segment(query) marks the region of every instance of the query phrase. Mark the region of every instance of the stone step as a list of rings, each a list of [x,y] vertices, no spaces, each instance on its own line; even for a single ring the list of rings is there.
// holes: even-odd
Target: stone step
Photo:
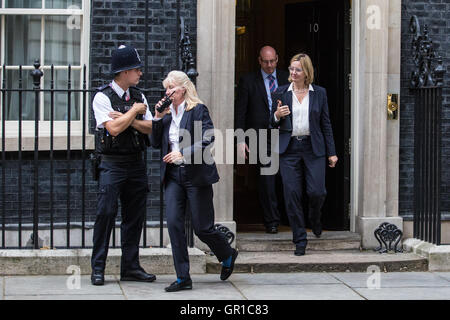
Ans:
[[[22,249],[20,250],[0,250],[0,276],[19,275],[66,275],[75,272],[80,272],[80,274],[91,274],[91,249],[66,249],[44,250],[32,250]],[[139,250],[140,256],[140,265],[148,272],[155,274],[173,274],[174,270],[172,252],[170,248],[142,248]],[[206,273],[206,257],[205,253],[197,248],[188,248],[191,273]],[[109,249],[105,273],[108,274],[120,274],[121,249]]]
[[[259,232],[238,232],[236,240],[236,245],[237,249],[243,252],[267,252],[290,251],[295,250],[295,246],[292,241],[292,231],[283,231],[276,234],[268,234],[262,231]],[[312,232],[308,232],[307,235],[308,242],[307,249],[313,251],[324,251],[347,250],[360,250],[361,238],[359,234],[348,231],[324,231],[320,238],[316,238]]]
[[[382,254],[372,251],[346,250],[336,251],[315,251],[307,250],[305,256],[295,256],[294,251],[266,252],[239,252],[235,265],[234,272],[241,273],[278,273],[301,272],[366,272],[370,266],[377,266],[381,272],[420,271],[428,271],[428,260],[413,253],[390,253]],[[221,269],[221,265],[217,260],[215,256],[207,256],[206,261],[206,273],[219,273]]]

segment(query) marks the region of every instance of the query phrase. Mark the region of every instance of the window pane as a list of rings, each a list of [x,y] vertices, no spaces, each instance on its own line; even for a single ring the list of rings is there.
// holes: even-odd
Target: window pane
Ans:
[[[46,0],[45,2],[45,6],[46,8],[59,9],[64,9],[68,8],[72,9],[76,9],[76,7],[80,9],[82,8],[82,0]]]
[[[18,120],[19,112],[19,92],[6,92],[6,120]],[[22,120],[34,120],[35,108],[35,92],[22,92]],[[19,70],[6,70],[6,88],[11,89],[19,89],[19,79],[20,75]],[[30,74],[30,70],[22,70],[22,89],[33,89],[33,80]]]
[[[8,16],[6,18],[6,57],[5,61],[6,65],[33,65],[35,60],[36,59],[40,59],[40,49],[41,27],[41,16]]]
[[[63,120],[67,120],[68,110],[68,92],[59,92],[54,94],[54,120],[60,121]],[[54,70],[54,89],[68,89],[68,70]],[[76,92],[71,92],[71,120],[80,120],[80,93]],[[46,92],[44,95],[44,120],[50,120],[51,100],[51,94]],[[80,70],[72,70],[71,75],[71,89],[80,89]],[[51,81],[51,70],[46,70],[44,78],[44,88],[50,89]]]
[[[6,0],[6,8],[42,8],[42,0]]]
[[[54,64],[55,65],[80,65],[80,53],[81,27],[81,17],[74,17],[79,20],[70,21],[67,19],[73,19],[66,16],[47,16],[45,19],[45,64],[48,65]]]

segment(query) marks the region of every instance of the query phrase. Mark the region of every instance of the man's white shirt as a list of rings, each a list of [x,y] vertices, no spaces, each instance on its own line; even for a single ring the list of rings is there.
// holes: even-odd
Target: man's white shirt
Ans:
[[[95,96],[93,102],[93,109],[98,129],[104,128],[104,123],[114,119],[109,116],[109,113],[115,111],[112,107],[110,99],[102,92],[98,92]],[[124,95],[125,92],[114,80],[110,85],[113,90],[121,97]],[[144,95],[142,93],[142,98],[145,105],[147,105],[147,109],[146,113],[143,118],[143,120],[151,120],[153,119],[152,115],[149,110],[147,101]],[[131,96],[128,88],[126,92],[128,98]]]

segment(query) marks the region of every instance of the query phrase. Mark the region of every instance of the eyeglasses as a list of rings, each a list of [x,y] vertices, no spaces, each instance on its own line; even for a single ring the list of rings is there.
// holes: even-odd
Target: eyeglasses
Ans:
[[[300,68],[288,67],[288,69],[290,72],[294,72],[295,71],[297,73],[301,73],[303,70]]]
[[[261,62],[267,65],[271,64],[275,64],[278,60],[276,59],[269,60],[265,60],[261,59]]]

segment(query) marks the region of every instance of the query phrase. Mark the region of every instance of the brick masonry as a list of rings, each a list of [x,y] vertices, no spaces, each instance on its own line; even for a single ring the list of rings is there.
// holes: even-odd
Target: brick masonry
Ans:
[[[400,170],[399,213],[408,219],[412,219],[414,194],[413,186],[414,180],[414,98],[412,93],[409,89],[410,74],[414,67],[411,47],[412,35],[409,31],[409,23],[412,15],[417,15],[421,26],[428,25],[429,34],[437,52],[443,59],[443,63],[447,70],[444,79],[444,85],[450,87],[450,0],[430,0],[426,1],[410,0],[402,0],[401,48],[401,90],[400,97],[401,101],[400,112]],[[445,88],[443,92],[442,125],[442,163],[441,206],[445,219],[450,219],[450,92],[450,88]]]

